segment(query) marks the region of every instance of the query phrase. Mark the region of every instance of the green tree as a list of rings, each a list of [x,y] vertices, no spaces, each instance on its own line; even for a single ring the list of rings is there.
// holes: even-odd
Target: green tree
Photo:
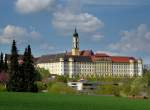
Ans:
[[[9,79],[7,86],[7,90],[10,91],[19,91],[19,84],[21,83],[18,83],[22,80],[18,77],[20,76],[19,73],[19,69],[18,58],[18,54],[15,40],[13,40],[11,52],[10,62],[10,66]]]
[[[24,72],[23,71],[24,75],[24,76],[25,81],[24,79],[25,83],[24,81],[25,85],[24,86],[26,91],[31,92],[37,92],[37,85],[36,87],[35,83],[37,76],[34,66],[33,61],[33,57],[31,51],[30,45],[29,44],[27,49],[26,47],[24,54],[24,59],[23,57],[24,62],[23,66]]]
[[[5,54],[4,63],[4,71],[7,72],[8,71],[8,67],[7,60],[8,62],[7,54]]]
[[[49,77],[50,76],[50,72],[47,70],[46,69],[37,67],[36,70],[39,75],[39,78],[36,79],[44,79]]]
[[[58,82],[62,82],[67,83],[68,79],[68,78],[69,77],[65,76],[61,75],[63,76],[57,76],[56,79]]]

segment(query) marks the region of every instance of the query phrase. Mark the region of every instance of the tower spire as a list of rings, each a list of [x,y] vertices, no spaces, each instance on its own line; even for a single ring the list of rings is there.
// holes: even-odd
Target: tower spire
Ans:
[[[79,38],[76,27],[75,25],[75,30],[73,34],[73,40],[72,51],[72,55],[79,55]]]
[[[75,25],[75,30],[73,36],[78,37],[77,29]]]
[[[77,30],[75,25],[75,33],[77,33]]]

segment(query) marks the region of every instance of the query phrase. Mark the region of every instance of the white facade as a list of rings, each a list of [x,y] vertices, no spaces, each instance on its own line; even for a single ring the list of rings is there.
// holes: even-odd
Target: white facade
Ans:
[[[70,77],[77,76],[84,77],[89,76],[93,77],[100,76],[142,76],[142,70],[143,72],[142,65],[142,61],[140,60],[137,61],[139,62],[133,62],[132,60],[128,63],[112,62],[108,61],[88,62],[77,62],[71,57],[67,59],[69,60],[67,61],[66,61],[62,58],[60,58],[58,62],[41,63],[37,64],[38,67],[43,68],[47,70],[49,70],[50,74],[64,75],[68,75]]]
[[[62,64],[62,62],[54,62],[50,63],[44,63],[38,64],[36,65],[40,68],[43,68],[49,71],[50,73],[51,74],[64,75]]]

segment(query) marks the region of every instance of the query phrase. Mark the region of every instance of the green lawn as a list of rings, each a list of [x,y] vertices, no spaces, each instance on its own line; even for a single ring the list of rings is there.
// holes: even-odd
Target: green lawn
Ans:
[[[39,93],[35,94],[29,93],[9,93],[5,92],[7,93],[0,93],[0,110],[150,110],[150,100],[137,100],[122,98],[102,96],[93,96],[67,95],[57,95],[45,93]]]

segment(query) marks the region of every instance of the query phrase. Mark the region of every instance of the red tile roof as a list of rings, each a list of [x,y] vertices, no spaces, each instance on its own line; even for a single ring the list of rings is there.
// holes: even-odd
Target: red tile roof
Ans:
[[[95,53],[91,50],[82,50],[84,51],[80,51],[80,56],[84,56],[89,57],[93,60],[92,61],[106,60],[118,63],[129,63],[131,59],[132,60],[135,62],[137,61],[134,57],[122,56],[109,56],[108,54],[104,53],[97,53],[93,54]],[[67,52],[66,55],[71,55],[71,52]]]
[[[82,50],[84,51],[80,51],[80,55],[83,56],[90,56],[90,57],[94,55],[93,51],[91,50]]]
[[[131,57],[127,57],[117,56],[113,56],[111,57],[112,61],[112,62],[125,63],[129,63],[131,61],[129,60],[134,60],[135,62],[135,58]]]
[[[91,57],[92,61],[111,61],[111,57],[109,56],[102,56],[104,55],[100,56],[94,56],[96,55],[92,56]]]
[[[97,53],[96,52],[95,57],[108,57],[110,56],[104,53]]]

